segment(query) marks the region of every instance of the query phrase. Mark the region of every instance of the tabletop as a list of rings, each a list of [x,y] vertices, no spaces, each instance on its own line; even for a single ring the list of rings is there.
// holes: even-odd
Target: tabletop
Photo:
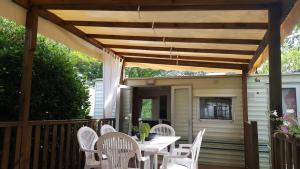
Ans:
[[[146,141],[143,143],[142,144],[139,140],[138,143],[139,145],[141,150],[144,151],[148,152],[157,153],[170,145],[174,143],[182,137],[176,136],[156,136],[155,138],[150,141]]]

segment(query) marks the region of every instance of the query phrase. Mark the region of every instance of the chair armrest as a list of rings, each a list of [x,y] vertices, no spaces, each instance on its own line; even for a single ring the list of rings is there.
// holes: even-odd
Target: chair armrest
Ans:
[[[81,151],[93,153],[97,153],[97,150],[87,149],[80,149]]]
[[[175,153],[172,153],[178,156],[185,156],[186,157],[190,154],[191,150],[189,149],[183,149],[177,148],[179,149],[174,149],[173,152]]]
[[[146,157],[142,157],[141,160],[142,161],[144,162],[151,159],[150,158],[149,156],[144,156]]]
[[[192,144],[179,144],[179,149],[187,148],[185,149],[189,148],[188,149],[192,148]]]

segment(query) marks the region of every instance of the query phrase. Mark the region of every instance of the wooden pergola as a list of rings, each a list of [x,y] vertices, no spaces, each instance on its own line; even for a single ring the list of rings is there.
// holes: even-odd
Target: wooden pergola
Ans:
[[[242,72],[243,94],[243,120],[248,122],[247,103],[247,74],[256,69],[265,58],[269,55],[270,79],[270,110],[276,110],[282,114],[281,95],[281,53],[280,49],[281,39],[281,25],[285,22],[293,22],[288,20],[291,13],[299,10],[293,8],[297,0],[62,0],[12,0],[17,4],[27,9],[26,24],[26,37],[23,64],[21,93],[22,107],[19,120],[23,122],[22,147],[28,145],[27,133],[26,129],[29,117],[32,69],[33,56],[35,52],[38,23],[38,17],[44,18],[79,37],[100,49],[108,49],[123,59],[128,66],[141,65],[148,67],[162,68],[169,65],[175,68],[188,70],[194,67],[212,71],[227,70],[231,72]],[[24,165],[28,157],[27,151],[24,147],[21,151],[21,159],[20,166]],[[290,29],[289,25],[283,29]]]

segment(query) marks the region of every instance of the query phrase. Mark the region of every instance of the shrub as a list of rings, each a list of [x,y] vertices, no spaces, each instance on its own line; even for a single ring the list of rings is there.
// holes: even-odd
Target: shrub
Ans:
[[[78,72],[73,62],[74,52],[70,49],[43,36],[39,35],[37,48],[35,53],[33,67],[32,88],[30,118],[31,120],[52,119],[62,119],[85,118],[88,112],[89,106],[88,98],[89,98],[87,87]],[[3,18],[0,18],[0,111],[0,121],[17,120],[20,108],[20,92],[21,68],[23,52],[24,34],[24,28]]]

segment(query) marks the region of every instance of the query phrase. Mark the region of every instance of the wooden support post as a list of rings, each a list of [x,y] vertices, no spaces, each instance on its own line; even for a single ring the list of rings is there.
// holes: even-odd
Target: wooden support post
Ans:
[[[277,111],[279,116],[282,116],[282,90],[281,69],[281,45],[280,32],[280,28],[281,8],[280,4],[275,4],[270,7],[269,12],[269,89],[270,105],[270,109],[271,111],[275,110]]]
[[[280,25],[281,25],[280,21],[282,13],[281,5],[279,4],[274,4],[270,6],[269,13],[269,31],[268,29],[269,37],[269,89],[270,109],[271,111],[275,110],[277,111],[279,116],[282,116],[282,91],[281,68],[281,48]],[[272,150],[271,156],[272,154],[272,162],[273,168],[276,161],[274,158],[274,144],[272,144],[272,135],[275,128],[274,124],[271,120],[270,123],[270,141],[272,146],[271,150]]]
[[[244,148],[245,164],[245,168],[249,167],[247,166],[249,162],[248,160],[247,162],[248,156],[247,149],[249,149],[249,148],[246,143],[248,137],[247,136],[246,125],[248,121],[248,108],[247,91],[247,68],[244,68],[242,74],[242,97],[243,113],[244,135]]]
[[[243,121],[246,122],[248,121],[248,107],[247,92],[247,69],[243,69],[242,78],[242,96],[243,112]]]
[[[33,58],[36,46],[37,36],[38,19],[37,8],[30,8],[27,13],[26,19],[26,23],[25,42],[23,60],[22,65],[22,69],[21,92],[21,108],[20,112],[19,119],[22,123],[22,131],[20,151],[20,169],[30,168],[29,167],[30,152],[31,148],[29,147],[31,142],[31,134],[30,128],[28,124],[30,108],[31,85],[32,76],[32,72]]]

